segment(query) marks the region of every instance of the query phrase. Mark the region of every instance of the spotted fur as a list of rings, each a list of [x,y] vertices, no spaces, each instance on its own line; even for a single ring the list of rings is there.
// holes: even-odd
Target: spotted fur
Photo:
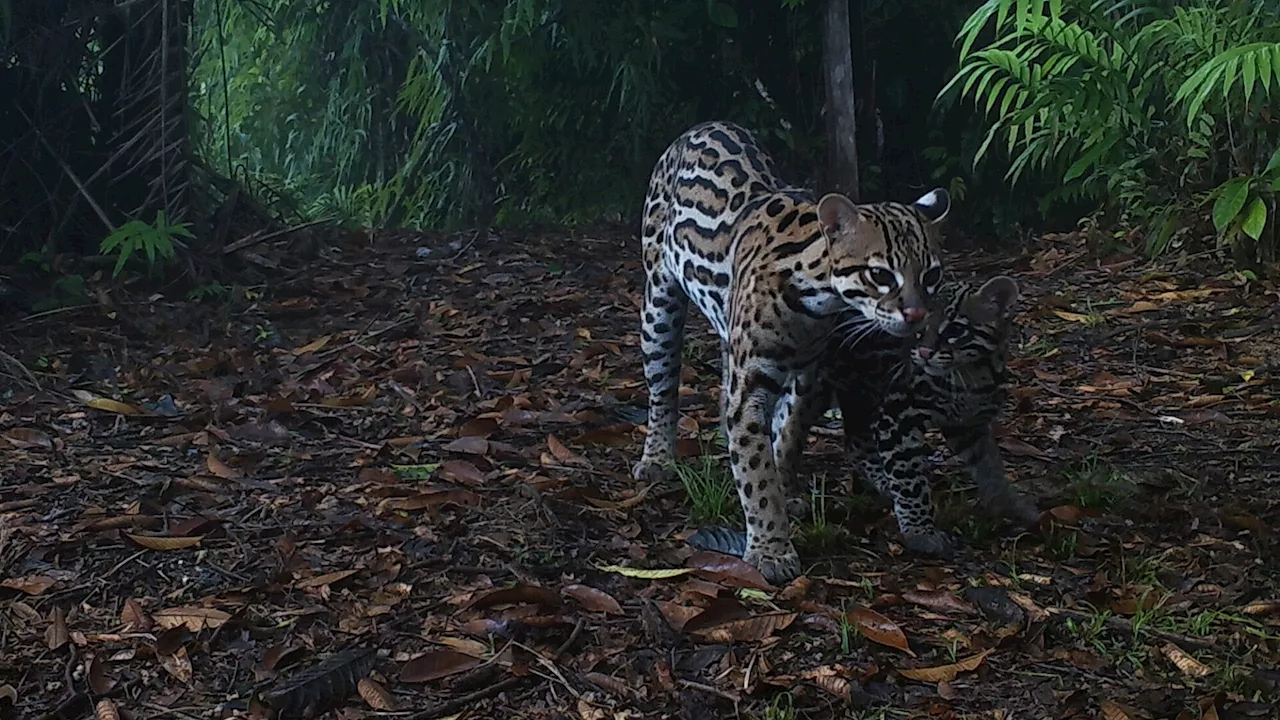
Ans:
[[[1008,340],[1018,288],[1012,279],[1001,275],[978,287],[968,283],[945,283],[938,294],[939,308],[928,321],[918,343],[906,346],[881,340],[854,353],[834,342],[823,365],[821,382],[835,385],[850,451],[862,477],[892,501],[904,544],[917,552],[946,556],[955,550],[955,538],[937,529],[925,463],[930,452],[923,439],[926,425],[934,424],[977,484],[981,507],[1025,525],[1036,520],[1036,507],[1008,484],[992,426],[1006,400]],[[879,387],[867,380],[884,379]]]
[[[909,338],[921,328],[942,270],[936,227],[950,208],[946,191],[934,190],[910,205],[895,203],[856,205],[842,195],[828,194],[816,202],[809,191],[785,185],[778,177],[772,160],[747,130],[726,121],[697,124],[674,141],[661,156],[652,173],[643,213],[642,237],[646,279],[641,328],[641,344],[649,396],[648,434],[634,476],[645,481],[671,477],[678,417],[678,392],[684,327],[690,300],[704,314],[721,340],[723,368],[721,409],[731,465],[745,517],[748,543],[744,557],[772,581],[784,581],[799,574],[799,560],[792,543],[785,505],[807,429],[808,399],[815,397],[816,364],[838,324]],[[774,423],[780,403],[789,409],[781,425]]]

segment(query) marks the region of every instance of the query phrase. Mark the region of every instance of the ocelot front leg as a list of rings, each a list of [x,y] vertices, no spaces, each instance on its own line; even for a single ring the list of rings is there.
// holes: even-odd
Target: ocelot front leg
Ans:
[[[886,402],[872,430],[876,448],[871,457],[880,463],[870,462],[866,465],[880,465],[872,469],[873,479],[880,491],[891,498],[904,545],[912,550],[923,554],[946,557],[954,553],[957,543],[955,538],[935,526],[934,507],[927,470],[929,450],[924,441],[926,414],[903,404]],[[879,477],[874,477],[878,469]]]
[[[998,445],[990,425],[986,424],[980,427],[943,427],[942,432],[949,446],[969,471],[979,493],[979,506],[992,515],[1003,517],[1023,527],[1031,526],[1038,521],[1039,514],[1034,502],[1021,494],[1008,483]]]
[[[659,259],[646,257],[647,277],[642,313],[641,340],[645,376],[649,397],[648,422],[642,457],[633,467],[633,478],[648,482],[672,479],[679,414],[679,392],[683,335],[689,302],[686,292],[666,271]]]
[[[770,583],[788,582],[800,574],[799,556],[790,538],[790,524],[785,506],[786,488],[774,456],[771,425],[779,398],[789,381],[785,374],[758,358],[747,356],[731,359],[726,424],[730,461],[745,519],[747,538],[744,560],[756,567]]]

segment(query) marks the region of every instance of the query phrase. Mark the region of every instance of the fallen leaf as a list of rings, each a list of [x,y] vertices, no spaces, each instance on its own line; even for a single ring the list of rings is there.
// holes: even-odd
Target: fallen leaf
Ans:
[[[223,479],[230,480],[240,479],[243,475],[240,471],[227,465],[211,452],[206,459],[206,466],[209,472],[215,476]]]
[[[376,710],[390,712],[395,711],[396,707],[393,696],[387,690],[374,680],[366,677],[359,680],[357,686],[358,693],[370,707]]]
[[[94,397],[83,403],[88,407],[102,411],[125,415],[144,415],[144,411],[132,405],[107,398]]]
[[[1110,700],[1105,699],[1100,702],[1100,707],[1104,720],[1132,720],[1131,717],[1120,704]]]
[[[1280,599],[1272,599],[1270,600],[1256,600],[1249,603],[1242,608],[1241,612],[1245,614],[1252,615],[1280,614]]]
[[[700,612],[686,621],[681,628],[685,633],[698,633],[720,625],[750,618],[752,614],[735,597],[717,597],[705,608]]]
[[[475,418],[464,423],[457,428],[457,434],[460,438],[471,436],[486,438],[497,432],[499,428],[499,424],[497,420],[491,417],[485,417],[483,418]]]
[[[95,714],[96,720],[120,720],[120,714],[113,701],[108,698],[102,698],[95,704]]]
[[[630,567],[615,565],[607,565],[596,568],[603,572],[610,572],[638,579],[668,579],[694,573],[694,568],[670,568],[648,569]]]
[[[442,481],[457,483],[470,486],[480,486],[484,480],[484,473],[473,463],[463,460],[451,460],[443,463],[436,470],[435,477]]]
[[[425,653],[410,660],[403,666],[399,677],[400,681],[412,683],[427,682],[469,670],[477,666],[483,661],[479,658],[452,650],[438,650]]]
[[[693,634],[710,642],[719,643],[759,642],[771,636],[774,632],[788,627],[797,617],[797,613],[769,613],[717,625]]]
[[[16,590],[32,596],[40,594],[58,582],[55,578],[41,575],[14,578],[7,578],[0,582],[0,587]]]
[[[631,496],[621,501],[614,501],[588,496],[583,497],[587,502],[602,509],[613,510],[624,510],[639,504],[644,501],[650,491],[657,484],[655,483],[643,487]]]
[[[600,612],[608,614],[623,615],[623,611],[617,600],[607,593],[595,588],[580,584],[566,585],[562,590],[562,594],[572,598],[581,604],[587,609],[593,612]]]
[[[855,627],[867,638],[877,643],[900,650],[914,657],[915,653],[910,649],[904,632],[896,623],[879,613],[864,606],[857,606],[846,614],[846,622]]]
[[[323,335],[315,340],[292,351],[292,355],[299,356],[317,352],[327,346],[333,335]]]
[[[1211,669],[1192,657],[1172,643],[1166,643],[1160,648],[1164,655],[1185,675],[1189,677],[1204,677],[1212,673]]]
[[[902,598],[909,602],[941,613],[974,614],[978,613],[977,607],[972,603],[960,598],[948,591],[936,591],[908,590],[901,593]]]
[[[978,668],[989,654],[993,652],[995,648],[989,648],[979,653],[959,660],[954,663],[933,667],[923,668],[897,669],[900,674],[910,679],[926,682],[951,682],[962,672],[969,672]]]
[[[687,566],[694,569],[703,578],[732,587],[752,588],[769,591],[775,590],[758,570],[740,558],[713,552],[699,551],[690,557],[686,562]]]
[[[55,650],[61,647],[70,641],[70,634],[67,627],[65,619],[65,611],[62,606],[55,606],[52,611],[50,624],[46,631],[45,636],[47,647],[51,650]]]
[[[147,536],[124,533],[124,535],[141,547],[157,551],[169,551],[193,547],[201,542],[205,536],[174,537],[164,536]]]
[[[476,436],[463,436],[445,445],[444,448],[446,451],[477,455],[485,455],[489,449],[489,443],[485,438]]]
[[[4,685],[0,685],[0,701],[6,701],[11,705],[16,705],[18,700],[18,695],[16,690],[11,684],[6,684]]]
[[[559,462],[567,464],[586,464],[585,459],[570,450],[553,434],[547,435],[547,444],[551,453]]]
[[[189,684],[193,677],[193,670],[189,656],[185,647],[180,647],[174,654],[158,656],[162,667],[182,683]]]
[[[131,598],[126,600],[121,612],[121,624],[125,627],[125,631],[147,632],[153,624],[151,616],[144,610],[138,600]]]
[[[329,585],[356,574],[359,571],[355,569],[347,569],[328,573],[303,579],[295,583],[294,587],[298,589],[304,589]]]
[[[231,619],[231,614],[216,609],[193,606],[179,606],[158,611],[152,614],[152,618],[157,624],[166,629],[182,625],[195,634],[206,628],[215,629]]]
[[[1000,438],[999,443],[999,447],[1012,455],[1019,456],[1032,457],[1040,459],[1051,459],[1052,455],[1030,444],[1015,437],[1009,436]]]
[[[472,608],[479,608],[502,604],[528,603],[549,607],[560,607],[563,603],[559,595],[549,589],[532,585],[520,584],[512,587],[499,589],[474,597],[465,607]]]
[[[36,429],[21,427],[7,430],[3,437],[17,449],[52,449],[53,444],[51,438],[45,433]]]
[[[1083,324],[1088,324],[1090,320],[1089,316],[1083,314],[1067,311],[1054,309],[1053,313],[1062,319]]]

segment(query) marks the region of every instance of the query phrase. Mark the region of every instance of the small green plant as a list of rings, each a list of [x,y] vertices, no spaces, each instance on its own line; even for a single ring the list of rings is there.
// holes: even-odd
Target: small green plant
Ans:
[[[1094,456],[1077,465],[1064,469],[1062,475],[1072,489],[1077,503],[1080,507],[1111,511],[1133,498],[1137,491],[1132,480],[1127,475],[1113,467],[1103,464]]]
[[[713,523],[734,517],[739,513],[737,496],[732,474],[718,463],[713,455],[703,454],[697,460],[697,464],[681,461],[676,462],[675,471],[686,491],[690,504],[690,518],[695,524]]]
[[[228,287],[216,281],[193,289],[187,293],[187,298],[192,301],[197,302],[202,302],[206,300],[224,296],[229,291]]]
[[[826,475],[817,476],[814,486],[810,489],[810,518],[809,522],[801,524],[797,529],[801,542],[810,547],[817,549],[834,546],[845,536],[845,529],[828,521],[827,510]]]
[[[158,260],[167,261],[174,257],[174,237],[195,238],[188,229],[189,223],[168,224],[163,209],[157,213],[154,225],[135,219],[123,224],[101,242],[100,251],[104,254],[116,254],[117,261],[113,269],[113,277],[118,276],[134,253],[140,251],[146,256],[149,268],[154,268]]]
[[[794,702],[791,693],[787,692],[783,692],[773,698],[769,704],[765,709],[763,716],[763,720],[795,720],[796,716],[796,711],[794,707]]]

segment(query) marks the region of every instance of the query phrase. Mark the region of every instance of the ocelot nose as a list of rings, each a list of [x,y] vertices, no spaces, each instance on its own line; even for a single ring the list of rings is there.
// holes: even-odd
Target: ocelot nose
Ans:
[[[926,308],[918,307],[903,307],[901,312],[905,320],[910,323],[915,323],[924,319],[927,314]]]
[[[930,348],[926,346],[917,347],[917,351],[920,358],[924,360],[928,360],[933,355],[934,351]]]

